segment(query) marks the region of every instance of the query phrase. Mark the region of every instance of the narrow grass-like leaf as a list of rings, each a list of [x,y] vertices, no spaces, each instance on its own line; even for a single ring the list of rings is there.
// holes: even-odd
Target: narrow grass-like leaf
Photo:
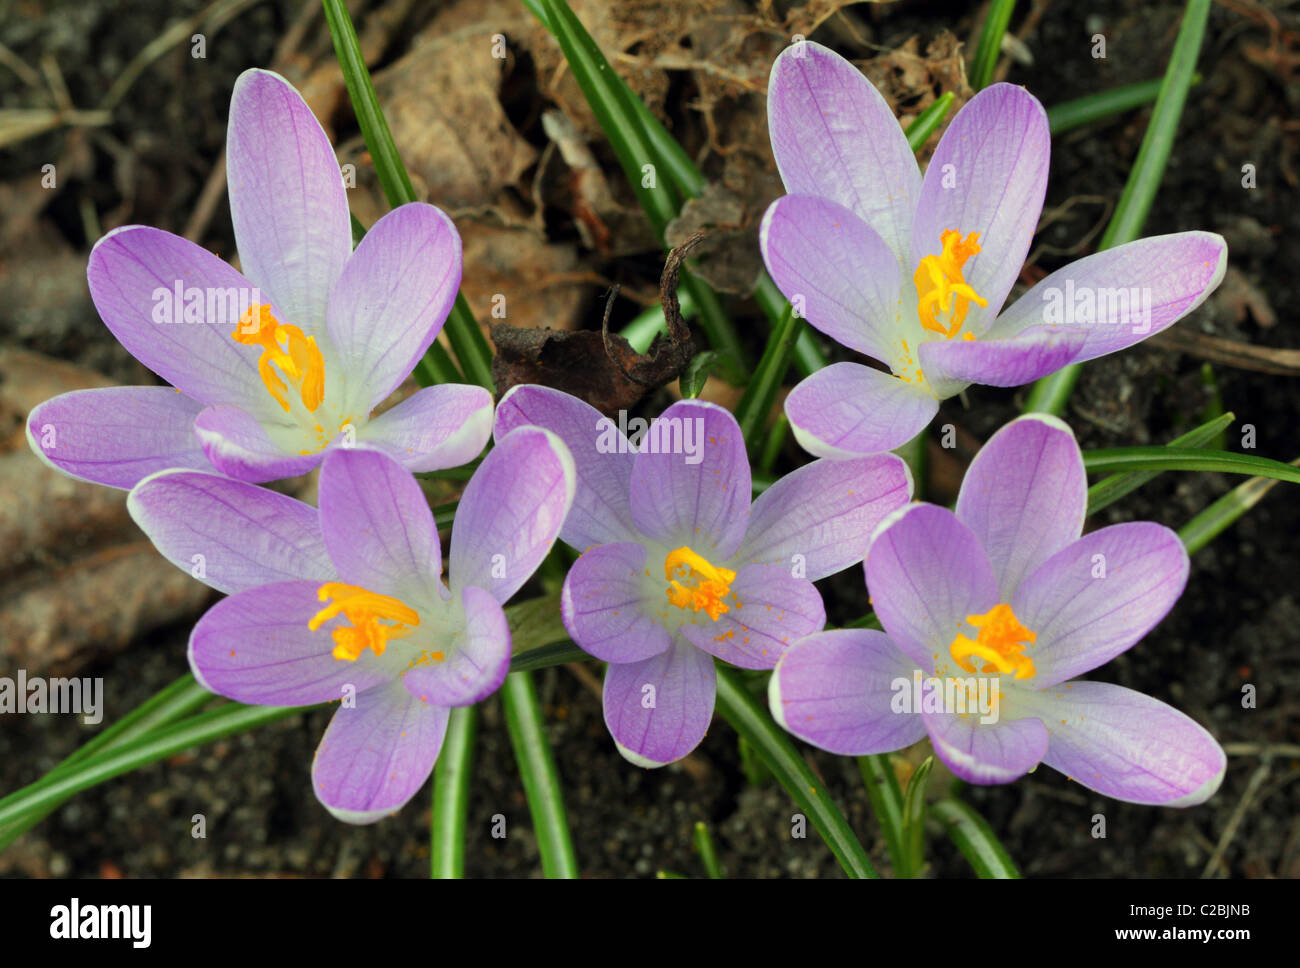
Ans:
[[[1160,472],[1150,471],[1134,471],[1113,474],[1093,484],[1088,490],[1088,514],[1096,513],[1157,477]],[[1175,448],[1200,448],[1208,446],[1222,435],[1223,431],[1236,419],[1234,414],[1228,412],[1172,440],[1167,446]]]
[[[979,813],[963,801],[952,799],[942,799],[930,806],[930,813],[939,820],[946,832],[962,853],[980,878],[989,879],[1018,879],[1021,875],[1006,849],[987,822]]]
[[[843,868],[851,877],[868,878],[878,877],[865,849],[851,829],[839,808],[826,792],[785,734],[753,697],[736,671],[717,664],[717,710],[736,731],[749,742],[826,842]]]
[[[903,796],[889,754],[871,754],[857,757],[857,761],[874,814],[882,829],[896,878],[909,878],[913,874],[908,868],[909,857],[904,842],[903,807]]]
[[[697,821],[694,827],[694,844],[709,879],[721,879],[725,877],[720,865],[713,840],[706,824]]]
[[[1015,0],[992,0],[987,17],[980,35],[970,72],[970,85],[976,92],[986,87],[991,83],[1001,49],[1002,42],[1009,24],[1015,5]]]
[[[1161,77],[1147,81],[1139,82],[1102,91],[1058,104],[1046,109],[1050,134],[1057,135],[1147,105],[1156,99],[1162,83]],[[1195,85],[1201,80],[1199,73],[1194,73],[1190,84]]]
[[[530,672],[512,672],[507,677],[501,691],[507,725],[534,826],[544,873],[549,878],[574,878],[578,876],[576,859],[564,807],[561,786],[549,742],[545,736],[542,712]]]
[[[1183,18],[1141,147],[1113,215],[1098,245],[1099,251],[1137,239],[1163,177],[1193,76],[1205,31],[1211,0],[1187,0]],[[1079,364],[1071,364],[1035,383],[1026,400],[1024,410],[1061,414],[1079,376]]]
[[[772,404],[788,369],[802,322],[787,304],[786,312],[769,338],[767,346],[734,412],[735,416],[751,454],[756,454],[761,446]]]
[[[915,770],[904,793],[903,814],[903,827],[904,853],[906,857],[905,869],[909,872],[908,876],[915,877],[922,869],[924,861],[925,837],[925,814],[926,810],[925,789],[936,758],[931,755]]]
[[[478,715],[477,706],[467,706],[451,710],[445,738],[435,768],[432,787],[431,836],[431,878],[458,879],[464,877],[464,865],[470,784]]]
[[[1255,477],[1239,485],[1199,513],[1178,532],[1189,553],[1193,554],[1200,550],[1259,502],[1278,482],[1274,478]],[[1300,457],[1289,466],[1300,468]]]
[[[955,99],[954,92],[948,91],[939,97],[919,113],[906,129],[906,137],[913,152],[919,151],[931,135],[945,119]]]
[[[1085,469],[1091,473],[1117,471],[1195,471],[1243,474],[1272,478],[1290,483],[1300,483],[1300,471],[1292,465],[1267,458],[1222,451],[1206,451],[1193,448],[1168,446],[1164,447],[1131,447],[1083,451]]]

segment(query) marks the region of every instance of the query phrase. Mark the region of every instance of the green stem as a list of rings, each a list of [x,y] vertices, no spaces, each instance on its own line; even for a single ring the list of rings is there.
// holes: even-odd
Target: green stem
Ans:
[[[1010,856],[985,819],[965,802],[954,799],[942,799],[931,806],[930,811],[940,822],[949,836],[976,872],[978,877],[989,879],[1017,879],[1021,876]]]
[[[925,791],[935,759],[931,754],[913,773],[904,795],[903,812],[903,847],[906,858],[905,868],[909,877],[915,877],[922,870],[924,862],[925,840],[924,822],[926,810]]]
[[[717,855],[715,846],[706,823],[696,822],[694,829],[694,844],[700,856],[702,864],[708,877],[712,879],[723,879],[725,876],[722,871]]]
[[[909,857],[905,848],[903,817],[903,799],[902,792],[888,754],[871,754],[857,757],[857,761],[873,811],[882,828],[896,877],[909,878],[913,874],[908,868]]]
[[[431,836],[431,878],[458,879],[464,877],[464,869],[470,783],[478,715],[477,706],[458,707],[451,711],[445,739],[436,764],[432,789]]]
[[[970,72],[970,85],[976,92],[986,87],[991,83],[1001,49],[1002,41],[1008,27],[1015,5],[1015,0],[993,0],[980,36]]]

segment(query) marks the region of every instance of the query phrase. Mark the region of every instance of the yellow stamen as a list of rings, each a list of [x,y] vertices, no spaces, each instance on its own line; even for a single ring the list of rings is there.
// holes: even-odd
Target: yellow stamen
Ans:
[[[686,545],[669,553],[665,560],[665,577],[670,581],[666,592],[671,604],[683,610],[689,608],[696,612],[705,611],[714,622],[731,608],[721,600],[731,593],[730,584],[736,578],[736,573],[728,569],[714,566]],[[679,577],[675,577],[683,569]]]
[[[966,316],[971,301],[984,308],[988,302],[973,290],[964,280],[962,269],[966,261],[981,250],[978,243],[979,233],[970,233],[964,240],[959,230],[949,229],[941,233],[942,253],[938,255],[928,255],[923,258],[914,273],[914,280],[918,293],[918,313],[922,327],[950,339],[958,333]],[[950,314],[947,325],[940,321],[940,314]],[[967,333],[964,338],[973,338],[973,334]]]
[[[267,389],[287,413],[291,408],[286,382],[272,367],[277,367],[286,380],[296,388],[303,404],[309,412],[314,412],[321,404],[324,394],[324,361],[313,337],[307,336],[296,326],[281,323],[272,315],[270,304],[249,308],[241,317],[232,338],[243,345],[260,346],[264,350],[258,362],[259,373]]]
[[[323,602],[330,598],[335,600],[309,619],[308,630],[315,631],[325,622],[342,612],[350,624],[337,627],[330,633],[335,645],[332,654],[336,660],[355,661],[368,647],[378,656],[383,655],[388,640],[408,636],[420,623],[418,613],[398,599],[378,594],[361,587],[332,581],[321,586],[317,598]]]
[[[950,653],[959,666],[967,672],[977,672],[969,657],[974,656],[985,661],[982,672],[1014,673],[1014,679],[1030,679],[1035,673],[1034,663],[1024,652],[1025,646],[1036,641],[1036,634],[1021,624],[1008,604],[1000,603],[986,613],[967,616],[966,622],[978,629],[977,640],[958,634],[950,646]]]

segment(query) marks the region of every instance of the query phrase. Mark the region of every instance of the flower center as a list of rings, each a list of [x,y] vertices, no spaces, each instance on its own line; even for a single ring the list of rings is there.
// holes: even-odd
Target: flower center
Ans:
[[[300,400],[308,412],[315,412],[324,398],[324,361],[313,337],[307,336],[296,326],[280,323],[272,314],[270,304],[249,308],[241,317],[232,338],[243,345],[262,346],[263,352],[258,363],[259,373],[268,391],[287,413],[291,411],[289,387],[296,389]]]
[[[971,657],[985,660],[982,672],[1014,673],[1014,679],[1029,679],[1035,674],[1034,663],[1024,652],[1025,646],[1036,641],[1036,634],[1021,624],[1008,604],[1000,603],[986,613],[967,616],[966,622],[978,630],[977,639],[973,640],[961,634],[957,635],[950,647],[950,653],[959,666],[968,672],[976,672]]]
[[[383,655],[388,641],[409,635],[421,623],[417,612],[396,598],[378,594],[361,587],[332,581],[321,586],[317,598],[323,602],[330,598],[334,601],[316,613],[308,623],[309,630],[316,631],[322,624],[342,612],[350,624],[337,627],[331,633],[335,646],[331,655],[338,660],[355,661],[367,647],[378,656]]]
[[[735,571],[715,566],[686,545],[669,553],[665,560],[665,577],[670,581],[666,593],[671,604],[682,610],[689,608],[696,612],[705,611],[714,622],[731,608],[722,600],[731,593],[730,584],[736,577]]]
[[[914,274],[914,282],[918,292],[918,313],[922,327],[950,339],[958,333],[972,301],[982,307],[987,306],[987,301],[973,290],[964,280],[962,269],[967,259],[981,251],[978,241],[979,233],[971,233],[964,238],[958,230],[948,229],[941,233],[942,252],[938,255],[926,255],[920,262]],[[974,333],[963,334],[965,339],[974,339]]]

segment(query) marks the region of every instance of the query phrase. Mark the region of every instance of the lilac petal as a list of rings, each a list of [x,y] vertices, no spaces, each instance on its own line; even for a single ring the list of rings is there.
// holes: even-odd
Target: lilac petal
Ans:
[[[902,314],[900,262],[884,240],[853,212],[829,200],[806,195],[787,195],[773,202],[762,219],[759,238],[765,264],[779,289],[812,326],[841,344],[883,362],[896,358],[902,349],[898,342]]]
[[[773,64],[768,91],[768,119],[774,156],[787,192],[822,196],[850,209],[883,237],[899,259],[907,257],[908,237],[921,179],[915,157],[897,119],[880,93],[851,63],[820,44],[804,41],[784,50]]]
[[[434,767],[444,739],[449,716],[448,708],[424,703],[410,695],[398,681],[358,694],[355,707],[341,706],[334,715],[318,747],[312,765],[313,786],[318,799],[334,817],[347,823],[364,824],[375,822],[401,808],[424,786]]]
[[[734,417],[722,407],[699,400],[682,400],[668,407],[641,439],[633,468],[630,496],[632,518],[640,533],[670,547],[689,546],[709,560],[729,558],[738,549],[746,530],[751,498],[751,474],[743,437]]]
[[[1000,82],[982,90],[962,108],[945,132],[927,168],[911,233],[912,267],[916,266],[924,256],[942,251],[941,232],[952,229],[967,235],[978,232],[981,249],[963,268],[964,281],[989,303],[985,309],[972,302],[963,329],[981,336],[990,326],[1021,270],[1041,211],[1047,183],[1050,139],[1046,114],[1040,102],[1023,88]]]
[[[1081,454],[1070,427],[1062,421],[1049,415],[1034,414],[1015,419],[996,432],[976,455],[963,479],[956,507],[957,517],[972,530],[991,562],[998,580],[1000,601],[1009,602],[1020,582],[1043,562],[1080,536],[1087,508],[1087,481]]]
[[[972,783],[985,785],[1010,782],[1026,774],[1041,762],[1046,754],[1049,741],[1047,729],[1039,719],[1033,717],[986,723],[980,723],[980,713],[963,714],[922,712],[922,717],[936,754],[957,777]]]
[[[1171,706],[1136,691],[1106,683],[1077,680],[1048,691],[1023,696],[1017,691],[1015,706],[1041,718],[1051,736],[1043,762],[1082,785],[1110,797],[1134,803],[1179,807],[1203,803],[1219,788],[1227,765],[1224,750],[1203,727]]]
[[[441,570],[441,551],[434,519],[420,486],[412,474],[383,453],[362,448],[334,448],[323,461],[319,484],[320,525],[326,548],[342,582],[401,599],[413,608],[438,599],[437,590]]]
[[[1010,387],[1023,385],[1055,372],[1076,359],[1084,344],[1084,333],[1077,329],[1053,326],[1033,326],[1015,335],[1004,338],[933,340],[921,344],[918,351],[921,368],[931,382],[953,387],[972,383],[989,386]]]
[[[754,669],[772,669],[789,644],[823,629],[825,625],[825,612],[820,593],[810,581],[791,577],[790,570],[783,566],[749,565],[740,569],[731,584],[730,610],[714,621],[705,612],[691,613],[691,618],[680,627],[680,634],[698,648],[739,667]]]
[[[87,271],[88,285],[97,311],[114,336],[137,360],[191,398],[205,405],[231,403],[252,408],[262,416],[279,409],[257,373],[258,352],[231,339],[241,315],[255,297],[266,300],[243,275],[202,247],[169,232],[142,226],[123,226],[104,235],[91,250]],[[202,306],[201,321],[154,322],[155,314],[168,307],[167,319],[182,312],[187,294],[191,305]],[[182,290],[182,306],[174,305],[177,286]],[[234,294],[233,303],[222,294]]]
[[[132,489],[126,503],[131,516],[165,558],[214,589],[229,594],[274,583],[294,580],[331,581],[337,575],[324,547],[317,509],[288,496],[215,474],[171,469],[151,476]]]
[[[1120,350],[1165,329],[1201,304],[1223,279],[1227,262],[1227,243],[1217,234],[1197,231],[1145,238],[1082,258],[1048,275],[1002,314],[996,323],[998,333],[1014,334],[1041,322],[1080,331],[1083,343],[1074,361],[1082,362]]]
[[[130,488],[150,474],[168,468],[212,469],[194,433],[194,422],[202,406],[169,387],[110,387],[67,392],[41,403],[30,412],[25,428],[30,448],[51,468],[80,480],[125,489]]]
[[[819,748],[842,755],[860,755],[891,752],[911,745],[927,735],[920,715],[894,710],[894,702],[900,679],[910,691],[915,667],[882,632],[866,629],[844,629],[815,634],[795,642],[784,654],[769,681],[769,706],[774,719],[793,734]]]
[[[631,542],[620,542],[595,547],[583,553],[570,569],[564,581],[562,596],[562,616],[566,629],[579,647],[602,660],[619,663],[636,662],[664,652],[671,645],[671,635],[664,627],[663,615],[670,607],[664,590],[653,600],[646,586],[647,574],[663,568],[662,563],[648,563],[645,545]]]
[[[453,591],[473,585],[491,592],[498,602],[506,603],[531,576],[552,548],[574,498],[576,476],[573,461],[565,444],[557,435],[537,427],[523,427],[504,436],[483,460],[466,487],[458,506],[451,535],[449,577]]]
[[[366,413],[397,389],[436,338],[456,298],[462,274],[461,240],[450,219],[439,209],[423,203],[409,203],[390,211],[374,224],[347,261],[329,298],[326,320],[330,343],[347,376],[343,412]]]
[[[786,398],[785,411],[797,441],[810,454],[821,457],[842,458],[884,452],[906,443],[924,428],[938,411],[938,400],[927,390],[884,372],[855,363],[843,362],[827,366],[801,381]]]
[[[604,683],[603,700],[605,721],[620,753],[633,764],[646,768],[656,768],[678,760],[690,754],[703,738],[711,721],[716,695],[716,673],[711,656],[683,642],[675,642],[672,647],[660,654],[639,662],[608,665]]]
[[[865,564],[866,580],[875,612],[894,643],[926,671],[935,668],[936,660],[946,661],[952,641],[965,626],[966,616],[985,613],[998,603],[997,584],[992,567],[973,532],[949,510],[928,504],[912,504],[892,514],[880,527],[873,538]]]
[[[1107,527],[1083,536],[1045,561],[1021,583],[1010,604],[1022,624],[1036,633],[1036,642],[1027,651],[1035,664],[1034,686],[1044,688],[1088,672],[1127,650],[1164,618],[1184,590],[1190,565],[1185,546],[1174,531],[1152,522],[1133,522]]]
[[[437,706],[463,706],[472,704],[495,692],[501,686],[510,668],[512,639],[507,620],[501,606],[489,592],[471,585],[460,592],[466,626],[455,633],[451,642],[436,645],[441,655],[431,652],[403,673],[405,688],[417,699]]]
[[[246,411],[234,406],[212,406],[203,410],[194,421],[194,428],[204,453],[213,466],[220,472],[238,480],[254,483],[262,483],[304,474],[314,468],[322,459],[322,453],[288,454],[272,440],[263,424]]]
[[[736,560],[800,566],[806,579],[815,582],[862,561],[874,530],[888,514],[908,503],[913,485],[906,463],[891,453],[871,456],[841,460],[818,460],[797,469],[766,489],[753,503],[748,530]]]
[[[340,168],[328,138],[302,97],[281,75],[254,68],[239,75],[232,94],[227,137],[227,179],[231,214],[242,268],[286,315],[276,317],[311,334],[324,327],[327,301],[352,251],[350,216]]]
[[[493,415],[492,395],[483,387],[454,384],[442,384],[423,388],[405,400],[362,426],[356,435],[358,440],[373,448],[381,450],[413,472],[421,473],[460,466],[471,461],[481,453],[491,434]]]
[[[577,477],[574,501],[560,534],[561,539],[580,551],[605,543],[633,540],[640,538],[633,527],[629,496],[634,450],[614,422],[580,399],[558,390],[536,385],[520,385],[510,389],[498,403],[494,433],[497,442],[518,426],[535,425],[551,431],[562,439],[573,456]]]
[[[265,585],[243,591],[217,602],[196,624],[189,641],[189,661],[195,676],[206,689],[231,699],[252,705],[297,706],[342,699],[393,678],[389,664],[367,650],[354,662],[333,658],[332,629],[346,622],[340,615],[312,632],[307,624],[322,607],[317,594],[320,582],[294,581]]]

